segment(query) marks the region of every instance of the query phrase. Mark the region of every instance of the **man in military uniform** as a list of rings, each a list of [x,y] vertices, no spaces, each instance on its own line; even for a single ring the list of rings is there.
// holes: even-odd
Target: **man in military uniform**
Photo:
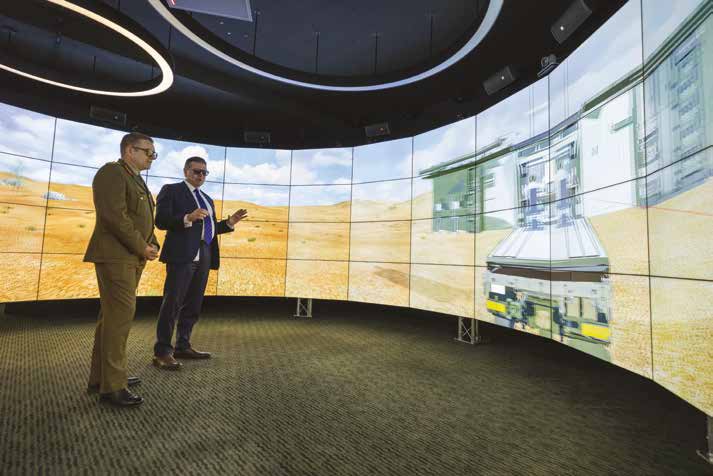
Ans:
[[[83,261],[95,263],[101,306],[95,334],[88,388],[89,393],[100,392],[100,400],[122,407],[139,405],[143,402],[143,398],[129,391],[128,387],[139,383],[139,378],[127,376],[126,344],[136,307],[136,290],[146,261],[157,259],[159,245],[154,233],[154,201],[139,172],[149,169],[153,160],[157,158],[152,138],[138,133],[131,133],[124,136],[120,144],[121,160],[103,165],[95,175],[92,186],[96,217],[95,227]]]

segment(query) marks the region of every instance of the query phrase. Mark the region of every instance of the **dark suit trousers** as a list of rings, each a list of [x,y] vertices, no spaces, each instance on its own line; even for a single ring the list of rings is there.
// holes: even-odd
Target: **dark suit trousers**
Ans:
[[[190,347],[190,340],[193,327],[198,320],[210,269],[211,257],[210,246],[201,240],[200,259],[189,263],[166,263],[166,269],[167,273],[164,288],[163,299],[159,314],[157,329],[157,340],[153,350],[156,356],[166,355],[173,352],[174,348],[171,344],[174,331],[177,322],[176,343],[175,349],[185,350]]]

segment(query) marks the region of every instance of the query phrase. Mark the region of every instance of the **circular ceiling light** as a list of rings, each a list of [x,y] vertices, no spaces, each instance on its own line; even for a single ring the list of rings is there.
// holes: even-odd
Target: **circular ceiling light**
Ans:
[[[200,47],[225,61],[252,73],[281,82],[301,87],[331,91],[350,92],[359,92],[381,90],[407,85],[430,77],[448,68],[469,54],[483,39],[489,32],[499,15],[503,5],[503,0],[490,0],[484,19],[468,42],[453,55],[441,63],[426,71],[403,79],[374,85],[338,86],[296,80],[265,71],[238,60],[210,44],[187,27],[173,15],[161,0],[147,0],[157,12],[177,30]]]
[[[103,95],[129,97],[149,96],[166,91],[172,84],[174,80],[173,72],[167,60],[153,47],[140,37],[114,22],[92,11],[65,0],[45,0],[48,2],[76,13],[96,22],[116,32],[129,40],[139,47],[155,61],[161,72],[161,81],[152,88],[140,91],[114,91],[86,88],[52,80],[22,71],[0,63],[1,69],[35,80],[48,84],[82,92]]]

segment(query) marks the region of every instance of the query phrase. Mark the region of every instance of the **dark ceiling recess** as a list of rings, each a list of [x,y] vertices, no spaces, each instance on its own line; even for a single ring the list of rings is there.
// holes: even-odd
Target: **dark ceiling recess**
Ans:
[[[235,146],[256,146],[245,142],[245,130],[269,133],[270,147],[292,149],[358,145],[367,143],[364,126],[388,122],[391,139],[410,136],[474,115],[535,81],[542,57],[551,54],[562,60],[624,4],[625,0],[583,0],[593,13],[563,44],[558,43],[549,30],[570,6],[573,0],[506,0],[492,30],[472,52],[444,71],[406,86],[370,92],[341,92],[316,90],[281,83],[238,68],[204,50],[171,27],[146,0],[70,0],[79,5],[112,17],[159,43],[173,61],[176,79],[169,91],[150,97],[124,98],[85,94],[46,85],[4,71],[0,72],[0,101],[73,120],[99,124],[89,113],[92,106],[126,114],[128,128],[164,137]],[[482,23],[489,0],[362,0],[358,2],[336,2],[332,0],[302,0],[298,2],[251,0],[252,21],[173,9],[172,13],[206,41],[266,71],[326,84],[372,84],[401,79],[427,70],[449,58],[464,45]],[[136,84],[157,79],[158,71],[147,56],[128,42],[117,40],[111,33],[73,18],[44,0],[0,1],[0,59],[24,62],[25,67],[55,72],[80,84]],[[489,96],[483,88],[484,81],[508,65],[517,72],[516,80]]]

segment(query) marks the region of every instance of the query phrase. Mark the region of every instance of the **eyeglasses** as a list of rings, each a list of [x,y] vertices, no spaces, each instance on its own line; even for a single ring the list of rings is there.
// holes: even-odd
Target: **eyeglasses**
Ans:
[[[132,148],[144,151],[144,152],[147,156],[147,157],[151,158],[155,160],[158,156],[157,152],[150,150],[152,149],[133,146],[132,147]]]
[[[193,174],[198,175],[208,176],[209,175],[209,171],[204,169],[190,169]]]

